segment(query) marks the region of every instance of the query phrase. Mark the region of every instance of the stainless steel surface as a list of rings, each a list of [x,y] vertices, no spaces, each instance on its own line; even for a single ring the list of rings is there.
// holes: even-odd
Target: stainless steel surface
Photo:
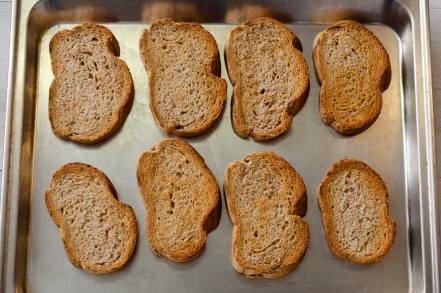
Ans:
[[[439,265],[436,186],[433,145],[432,106],[426,1],[340,1],[331,5],[317,1],[298,1],[294,3],[271,1],[244,2],[202,1],[172,2],[159,1],[126,3],[122,1],[66,1],[18,1],[14,3],[13,30],[12,78],[9,87],[3,188],[1,221],[7,223],[1,236],[2,292],[101,292],[137,292],[143,290],[154,292],[240,292],[245,291],[268,292],[314,292],[324,290],[334,292],[439,292]],[[284,21],[301,39],[311,75],[311,90],[306,104],[294,120],[292,129],[285,135],[273,141],[262,143],[239,139],[231,130],[228,104],[220,121],[212,131],[198,138],[187,139],[204,157],[221,187],[225,165],[255,150],[272,150],[286,158],[304,178],[308,194],[308,212],[306,218],[310,226],[311,240],[307,253],[300,266],[287,277],[276,280],[248,280],[234,271],[230,262],[230,243],[231,225],[224,204],[220,226],[208,236],[206,251],[196,260],[182,265],[152,256],[147,243],[144,222],[145,212],[136,186],[135,165],[138,154],[164,137],[154,121],[148,107],[146,82],[147,76],[138,54],[138,41],[141,31],[152,18],[169,16],[178,20],[199,21],[214,35],[222,52],[226,35],[236,22],[259,15],[269,15]],[[136,93],[134,105],[122,130],[105,142],[94,146],[81,146],[58,139],[51,133],[47,116],[47,93],[52,77],[47,43],[56,31],[82,21],[96,21],[104,24],[113,31],[120,44],[122,57],[128,64],[134,79]],[[80,161],[92,164],[106,173],[115,185],[121,201],[132,205],[138,218],[139,232],[137,248],[129,264],[118,272],[103,276],[94,276],[73,267],[67,259],[56,228],[45,209],[43,197],[52,174],[60,165],[73,161]],[[393,77],[390,87],[384,94],[383,111],[374,125],[362,134],[350,137],[340,136],[321,123],[318,113],[317,97],[319,89],[311,63],[311,47],[314,37],[328,23],[343,18],[352,18],[367,24],[382,41],[391,56]],[[380,173],[388,186],[390,194],[390,214],[398,223],[397,239],[390,253],[380,262],[370,265],[359,265],[337,259],[329,250],[325,242],[316,200],[316,190],[327,169],[333,162],[347,156],[363,160]],[[221,74],[228,81],[224,66]],[[229,83],[228,102],[232,93]]]

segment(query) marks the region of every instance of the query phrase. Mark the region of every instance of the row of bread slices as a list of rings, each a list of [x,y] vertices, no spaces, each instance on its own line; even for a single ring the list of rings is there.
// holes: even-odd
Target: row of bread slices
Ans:
[[[49,118],[53,132],[60,137],[82,143],[94,143],[109,137],[123,125],[133,103],[134,87],[131,74],[125,62],[118,57],[120,52],[119,44],[110,30],[103,26],[92,23],[85,23],[70,30],[61,30],[52,37],[49,47],[54,78],[49,91]],[[309,71],[299,38],[283,24],[273,18],[263,17],[248,21],[231,29],[225,41],[225,58],[228,75],[234,87],[231,102],[231,116],[232,126],[236,134],[244,138],[250,136],[257,140],[267,140],[278,136],[291,127],[293,116],[303,107],[309,92]],[[140,55],[148,72],[149,104],[154,118],[163,131],[183,137],[194,136],[206,132],[222,114],[225,105],[227,88],[226,82],[221,76],[221,65],[218,47],[214,36],[200,24],[194,23],[175,22],[170,19],[159,19],[143,31],[139,43]],[[391,70],[388,53],[375,35],[361,24],[350,20],[344,20],[335,23],[317,35],[314,41],[312,58],[318,79],[321,84],[319,110],[322,121],[343,134],[359,133],[371,125],[379,115],[382,107],[382,93],[390,84]]]
[[[231,255],[233,268],[250,278],[278,278],[293,271],[305,254],[309,243],[309,224],[303,219],[307,210],[306,188],[302,178],[284,158],[272,152],[256,152],[246,156],[241,160],[231,162],[226,168],[223,187],[227,211],[233,225]],[[218,226],[221,213],[221,200],[217,181],[199,153],[190,144],[179,138],[170,138],[162,140],[139,156],[136,169],[138,187],[146,209],[146,229],[148,241],[154,254],[178,262],[190,261],[200,255],[206,242],[207,234]],[[46,205],[50,215],[60,230],[60,234],[67,255],[73,264],[93,273],[105,273],[119,269],[128,261],[134,249],[137,237],[137,224],[135,214],[131,207],[118,201],[115,190],[106,175],[92,166],[81,163],[69,163],[56,171],[45,194]],[[388,215],[388,191],[381,177],[365,163],[351,159],[344,159],[331,166],[321,183],[317,193],[323,226],[329,248],[339,257],[361,263],[377,262],[390,251],[396,232],[396,224]]]

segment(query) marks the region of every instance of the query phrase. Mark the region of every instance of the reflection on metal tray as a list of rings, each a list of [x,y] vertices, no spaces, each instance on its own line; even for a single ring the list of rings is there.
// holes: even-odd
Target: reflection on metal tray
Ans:
[[[439,263],[437,213],[438,203],[436,196],[430,74],[426,1],[403,0],[335,1],[331,4],[320,0],[286,1],[279,0],[151,1],[98,0],[92,1],[43,0],[38,2],[23,0],[14,2],[11,63],[12,73],[9,88],[3,187],[1,201],[1,292],[153,292],[321,292],[325,287],[327,292],[439,292]],[[233,270],[230,259],[231,224],[224,206],[219,227],[208,236],[206,249],[199,258],[188,263],[177,264],[154,256],[150,251],[145,234],[145,211],[136,185],[135,168],[137,156],[165,136],[154,122],[147,100],[147,74],[139,57],[138,42],[141,32],[154,18],[171,17],[176,20],[201,22],[215,37],[222,53],[227,33],[233,26],[250,18],[266,15],[281,20],[300,37],[311,74],[311,89],[305,105],[294,119],[292,129],[277,139],[265,142],[241,139],[232,132],[228,103],[220,121],[211,131],[199,137],[187,139],[205,159],[221,186],[226,164],[256,150],[272,150],[287,159],[305,180],[308,197],[308,211],[305,218],[310,226],[310,245],[300,266],[286,277],[275,280],[248,280]],[[56,138],[50,130],[47,113],[48,90],[52,77],[48,48],[49,39],[59,30],[86,21],[102,23],[112,30],[120,44],[121,56],[127,63],[134,78],[135,100],[129,116],[121,130],[105,142],[91,146],[82,146]],[[137,247],[130,262],[120,271],[105,275],[92,275],[74,267],[67,259],[57,229],[46,211],[43,198],[53,172],[62,165],[74,160],[94,165],[107,174],[117,190],[120,201],[130,204],[134,208],[138,221],[139,234]],[[314,37],[330,23],[340,19],[355,19],[367,25],[382,41],[389,53],[392,65],[392,82],[383,96],[383,109],[377,121],[366,132],[353,136],[341,136],[320,121],[318,110],[319,86],[315,77],[311,57],[311,48]],[[326,245],[316,198],[317,187],[330,165],[345,156],[363,160],[381,174],[388,187],[390,195],[390,214],[398,223],[397,238],[389,254],[377,264],[361,265],[341,260],[332,254]],[[233,90],[228,83],[228,102]],[[224,64],[222,75],[228,82]]]

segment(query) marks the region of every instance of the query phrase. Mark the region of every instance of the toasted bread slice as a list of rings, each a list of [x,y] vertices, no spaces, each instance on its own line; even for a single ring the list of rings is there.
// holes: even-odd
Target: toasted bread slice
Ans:
[[[131,74],[125,62],[119,58],[119,44],[110,30],[103,26],[92,23],[85,23],[70,30],[61,30],[52,37],[49,46],[52,68],[54,75],[49,92],[49,118],[51,127],[54,134],[62,138],[85,144],[95,143],[104,140],[119,130],[125,121],[133,102],[134,88]]]
[[[291,272],[297,267],[306,251],[309,241],[309,226],[302,218],[306,213],[307,205],[306,188],[302,179],[289,163],[279,156],[272,152],[257,152],[246,156],[240,161],[233,161],[226,168],[224,183],[224,193],[230,218],[234,226],[232,236],[232,262],[234,269],[249,278],[263,278],[272,279],[281,277]]]
[[[356,134],[362,132],[374,123],[381,111],[383,103],[382,92],[388,88],[391,77],[391,66],[388,53],[379,40],[372,32],[357,22],[349,20],[343,20],[333,24],[316,36],[313,45],[313,60],[316,74],[321,85],[319,103],[320,115],[323,122],[343,134]]]
[[[148,73],[148,79],[150,108],[155,119],[164,132],[183,137],[195,136],[208,131],[221,114],[225,104],[226,96],[226,81],[220,77],[220,58],[217,44],[213,36],[199,24],[195,23],[175,22],[170,19],[159,19],[151,24],[150,28],[143,31],[140,41],[140,54]]]
[[[45,203],[51,217],[60,230],[60,234],[67,256],[73,264],[89,272],[98,274],[111,272],[120,269],[129,259],[135,247],[137,236],[137,226],[136,219],[133,209],[128,205],[122,203],[117,200],[115,191],[111,183],[104,173],[89,165],[81,163],[69,163],[58,169],[53,175],[50,185],[45,194]]]
[[[215,229],[219,223],[221,206],[218,186],[215,178],[197,151],[181,138],[170,138],[162,140],[149,150],[144,152],[139,156],[136,170],[139,189],[147,211],[146,219],[147,235],[150,246],[154,254],[158,256],[164,256],[173,261],[180,262],[185,262],[196,258],[201,254],[206,242],[207,233]]]
[[[389,203],[387,187],[382,179],[376,172],[363,162],[351,159],[344,159],[333,164],[322,181],[318,190],[318,201],[327,242],[331,250],[342,259],[348,259],[360,263],[369,263],[378,261],[389,252],[395,239],[396,231],[396,224],[388,215],[388,207]]]
[[[232,29],[227,36],[225,48],[226,63],[229,77],[234,86],[232,98],[231,117],[233,129],[238,136],[245,138],[250,136],[256,140],[267,140],[278,136],[288,130],[291,126],[293,117],[303,106],[309,91],[309,73],[307,63],[301,52],[302,49],[300,39],[283,24],[274,19],[267,17],[253,19]]]

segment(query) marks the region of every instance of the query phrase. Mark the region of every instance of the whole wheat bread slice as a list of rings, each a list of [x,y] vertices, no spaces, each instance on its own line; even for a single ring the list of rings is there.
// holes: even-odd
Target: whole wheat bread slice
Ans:
[[[89,272],[97,274],[111,272],[119,269],[129,260],[135,247],[137,236],[137,226],[135,214],[131,207],[118,201],[116,197],[116,193],[111,183],[104,173],[92,166],[81,163],[70,163],[61,167],[54,173],[48,189],[45,194],[45,201],[47,209],[51,217],[60,230],[60,235],[68,258],[74,265],[80,267]]]
[[[61,30],[52,37],[49,46],[52,68],[54,75],[49,92],[49,118],[51,127],[54,134],[64,139],[86,144],[99,142],[110,136],[120,129],[126,119],[133,101],[134,88],[131,74],[125,62],[118,58],[120,51],[118,42],[110,30],[103,26],[92,23],[85,23],[70,30]]]
[[[246,156],[240,161],[233,161],[227,166],[224,181],[224,193],[230,218],[234,226],[232,236],[232,262],[234,269],[249,278],[263,278],[272,279],[281,277],[291,272],[298,266],[306,251],[309,241],[309,226],[302,218],[306,213],[307,207],[306,188],[301,177],[288,162],[281,157],[272,152],[256,152]]]
[[[178,138],[170,138],[162,140],[139,156],[136,170],[139,189],[147,211],[146,220],[146,227],[148,240],[153,253],[158,256],[164,256],[171,260],[178,262],[186,262],[198,257],[202,252],[206,242],[207,234],[216,228],[219,222],[221,205],[218,186],[215,178],[202,158],[193,147],[183,140]]]
[[[388,215],[389,198],[387,188],[383,180],[373,169],[363,162],[352,159],[344,159],[333,164],[322,181],[318,190],[318,201],[327,242],[331,250],[342,259],[348,259],[360,263],[369,263],[378,261],[389,252],[395,239],[396,231],[396,224]]]
[[[150,108],[155,119],[164,132],[183,137],[195,136],[204,133],[211,127],[221,114],[226,100],[226,81],[220,77],[220,58],[217,44],[213,36],[199,24],[195,23],[175,22],[170,19],[159,19],[151,24],[150,28],[143,31],[140,41],[140,54],[148,73],[148,80]]]
[[[251,136],[256,140],[267,140],[278,136],[288,130],[291,126],[293,117],[303,106],[309,91],[309,73],[307,64],[301,52],[302,48],[299,38],[283,24],[273,18],[264,17],[254,19],[232,29],[227,36],[225,48],[226,63],[229,77],[234,86],[232,98],[231,114],[232,126],[236,134],[243,138]]]
[[[315,71],[321,85],[319,101],[320,116],[323,122],[329,125],[342,134],[354,134],[362,132],[375,122],[381,111],[383,103],[382,98],[382,92],[388,88],[391,77],[391,67],[388,53],[379,40],[372,32],[357,22],[349,20],[343,20],[333,24],[316,36],[313,45],[313,58]]]

